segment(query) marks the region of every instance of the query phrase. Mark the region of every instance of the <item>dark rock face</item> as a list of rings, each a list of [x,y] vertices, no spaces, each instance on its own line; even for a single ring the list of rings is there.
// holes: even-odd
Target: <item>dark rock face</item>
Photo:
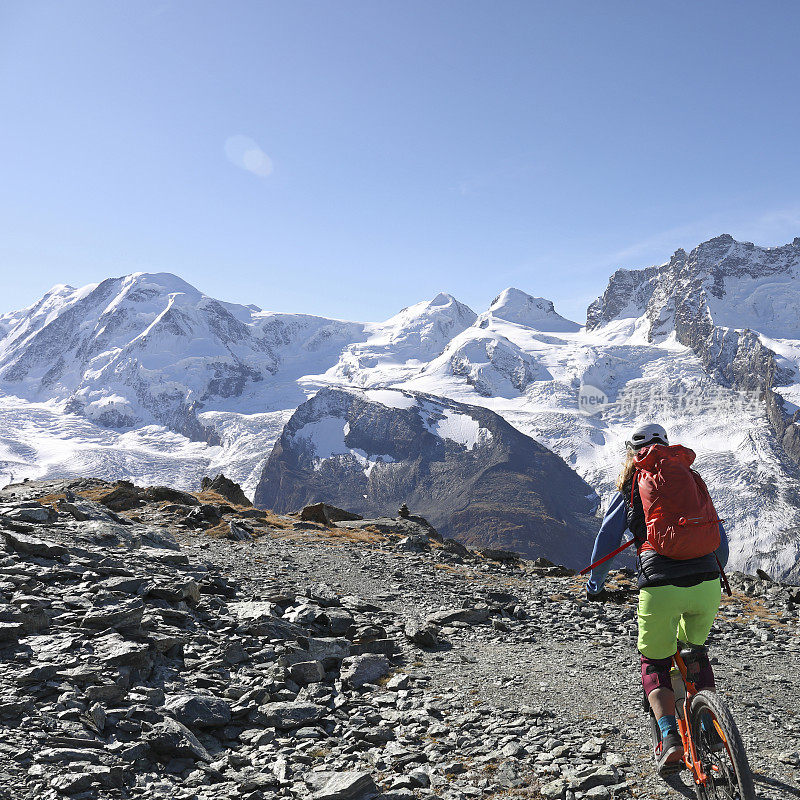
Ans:
[[[611,277],[605,293],[590,305],[587,314],[587,328],[591,330],[619,317],[645,314],[651,323],[650,339],[670,330],[672,325],[701,324],[704,319],[728,327],[748,327],[742,324],[731,325],[728,319],[714,319],[708,312],[713,308],[722,317],[733,311],[733,318],[755,315],[765,326],[780,321],[781,311],[771,316],[763,306],[759,307],[748,294],[734,298],[731,289],[737,282],[748,282],[774,278],[789,279],[800,262],[800,238],[782,247],[767,249],[736,241],[729,235],[722,235],[701,244],[688,253],[679,248],[666,264],[639,270],[618,270]]]
[[[592,513],[598,501],[593,490],[557,456],[488,410],[428,396],[396,391],[395,407],[371,400],[368,393],[327,388],[299,407],[285,427],[263,471],[255,496],[256,505],[286,513],[317,500],[366,514],[377,511],[388,515],[403,502],[424,516],[443,536],[454,537],[466,544],[510,549],[532,557],[543,555],[571,566],[582,564],[589,555],[597,525]]]
[[[439,642],[437,625],[433,621],[423,622],[413,619],[407,622],[405,628],[404,633],[409,640],[421,647],[431,649],[437,647]]]
[[[119,480],[112,491],[104,495],[99,502],[107,508],[115,512],[128,511],[142,506],[148,502],[168,502],[191,506],[199,506],[199,502],[192,494],[164,486],[156,486],[144,488],[138,487],[126,480]]]
[[[166,756],[181,757],[206,761],[212,761],[211,757],[204,747],[189,729],[181,723],[168,717],[161,722],[155,725],[146,740],[153,752]]]
[[[350,771],[342,773],[330,774],[321,776],[325,781],[319,790],[312,795],[313,800],[366,800],[376,795],[378,790],[372,776],[365,772]]]
[[[346,658],[342,662],[341,676],[343,681],[354,688],[359,688],[368,683],[373,684],[390,674],[391,665],[386,656],[379,654],[364,654]]]
[[[199,501],[192,495],[186,492],[163,486],[154,486],[145,488],[142,493],[142,497],[147,501],[166,502],[195,506],[199,505]]]
[[[229,702],[221,698],[203,695],[183,694],[169,701],[166,705],[168,712],[179,722],[190,727],[214,727],[227,725],[231,720],[231,710]]]

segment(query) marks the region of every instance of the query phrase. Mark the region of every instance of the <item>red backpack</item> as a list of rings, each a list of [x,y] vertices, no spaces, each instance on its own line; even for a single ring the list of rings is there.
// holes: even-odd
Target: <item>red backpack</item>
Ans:
[[[695,558],[714,552],[720,545],[719,519],[704,481],[691,467],[696,457],[692,450],[681,445],[670,446],[655,444],[639,452],[633,461],[636,468],[631,494],[632,504],[634,488],[638,485],[646,522],[647,540],[643,546],[647,549],[651,547],[660,554],[673,559],[684,560]]]

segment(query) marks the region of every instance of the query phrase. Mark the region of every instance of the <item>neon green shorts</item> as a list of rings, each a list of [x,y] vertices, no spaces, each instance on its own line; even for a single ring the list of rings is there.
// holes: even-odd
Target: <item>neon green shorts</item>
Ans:
[[[705,643],[720,604],[721,588],[719,580],[715,578],[690,587],[666,586],[642,588],[639,594],[638,617],[638,650],[647,658],[659,659],[669,657],[677,651],[677,639],[687,643],[701,645]]]

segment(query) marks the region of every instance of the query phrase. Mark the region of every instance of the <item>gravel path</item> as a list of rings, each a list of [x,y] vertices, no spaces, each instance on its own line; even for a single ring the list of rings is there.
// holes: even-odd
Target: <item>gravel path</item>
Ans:
[[[606,739],[609,749],[626,757],[636,784],[632,793],[644,797],[694,796],[693,787],[679,777],[664,783],[652,770],[646,716],[641,710],[638,653],[636,649],[635,588],[625,572],[612,573],[611,587],[616,589],[614,601],[602,604],[585,602],[581,578],[543,576],[532,568],[511,569],[498,565],[442,562],[441,556],[405,552],[378,544],[355,543],[316,531],[277,535],[238,545],[187,535],[185,545],[202,547],[205,556],[237,577],[257,595],[259,587],[325,581],[340,592],[356,594],[402,616],[422,617],[433,611],[480,600],[489,592],[511,592],[528,614],[526,621],[506,620],[507,632],[486,625],[457,627],[445,632],[451,648],[433,652],[415,648],[409,655],[415,668],[430,679],[429,688],[435,691],[453,690],[500,709],[516,710],[524,706],[545,707],[567,728]],[[761,587],[767,597],[752,597],[737,590],[724,604],[709,640],[720,693],[729,701],[745,740],[760,798],[800,797],[800,692],[793,678],[800,672],[800,629],[797,608],[786,609],[785,599],[770,600],[770,587]],[[542,779],[548,778],[547,764],[537,769]]]
[[[587,603],[582,580],[546,563],[512,561],[499,552],[477,555],[451,541],[439,542],[417,521],[384,520],[326,526],[205,501],[160,487],[149,490],[92,483],[81,498],[63,499],[64,486],[24,484],[0,503],[0,755],[0,800],[273,800],[463,800],[501,798],[600,800],[694,796],[680,776],[668,784],[654,776],[640,690],[633,577],[623,570],[611,574],[609,602]],[[710,639],[720,691],[729,701],[744,737],[761,798],[800,797],[800,720],[795,680],[800,668],[800,589],[734,573],[735,597],[725,599]],[[121,516],[88,498],[136,504]]]

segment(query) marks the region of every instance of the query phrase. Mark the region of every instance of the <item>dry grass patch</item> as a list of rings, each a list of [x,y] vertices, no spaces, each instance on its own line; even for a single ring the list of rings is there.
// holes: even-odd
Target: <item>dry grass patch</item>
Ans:
[[[95,489],[88,489],[76,492],[77,495],[86,499],[96,501],[100,500],[112,492],[117,487],[102,487]]]
[[[444,564],[438,563],[434,563],[434,569],[438,569],[444,571],[452,573],[459,573],[463,571],[451,565]]]
[[[286,529],[292,529],[293,522],[278,515],[271,511],[265,511],[263,517],[256,518],[259,524],[263,524],[273,528]]]
[[[509,788],[489,789],[484,792],[484,797],[499,797],[511,799],[512,798],[519,798],[519,800],[541,800],[542,796],[537,788],[527,787],[520,787],[516,788]],[[556,776],[548,776],[553,778]]]
[[[36,499],[37,502],[44,506],[49,506],[58,511],[57,505],[59,501],[67,499],[65,493],[58,493],[56,494],[50,494]]]
[[[225,538],[230,532],[230,528],[228,523],[224,521],[215,526],[204,530],[205,534],[212,538]]]
[[[281,538],[299,543],[313,541],[333,544],[338,543],[381,544],[386,542],[385,536],[376,530],[364,529],[330,528],[321,527],[320,528],[293,530]]]
[[[66,499],[65,493],[56,493],[47,495],[37,498],[37,502],[44,504],[51,504],[59,500]]]
[[[728,617],[727,621],[745,624],[746,623],[759,622],[764,623],[774,628],[786,629],[790,626],[775,619],[776,611],[771,609],[767,609],[760,598],[752,597],[745,595],[738,595],[737,592],[736,598],[742,607],[736,617]],[[731,606],[733,598],[724,597],[729,601],[724,605]]]

